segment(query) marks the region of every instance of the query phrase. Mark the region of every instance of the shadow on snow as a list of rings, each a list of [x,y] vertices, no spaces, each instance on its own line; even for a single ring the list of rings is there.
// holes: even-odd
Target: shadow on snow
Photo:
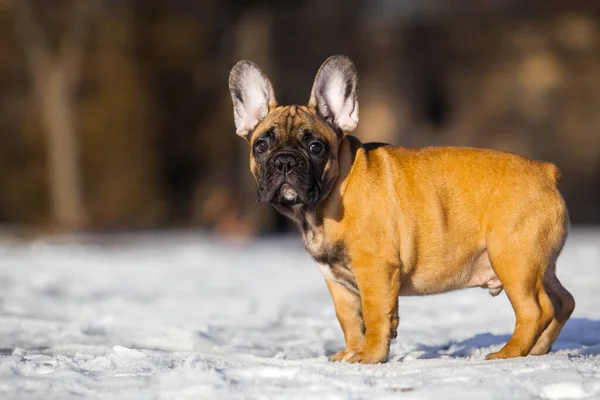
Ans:
[[[552,351],[565,350],[575,350],[582,355],[596,355],[600,354],[600,320],[593,320],[586,318],[572,318],[565,325],[560,335],[552,347]],[[429,346],[423,345],[418,347],[416,351],[425,352],[417,358],[424,359],[431,359],[443,357],[460,358],[469,357],[477,353],[478,349],[504,345],[509,339],[511,335],[497,335],[489,333],[481,333],[462,341],[452,341],[440,346]]]

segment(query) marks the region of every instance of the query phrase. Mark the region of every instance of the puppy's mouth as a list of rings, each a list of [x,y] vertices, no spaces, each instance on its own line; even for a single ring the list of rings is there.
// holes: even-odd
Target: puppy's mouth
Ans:
[[[271,185],[267,188],[258,187],[259,200],[264,203],[278,204],[284,206],[291,207],[301,205],[314,206],[318,201],[320,192],[318,186],[314,187],[310,190],[306,191],[301,189],[295,184],[289,181],[284,178],[279,184]]]
[[[288,182],[284,182],[277,191],[275,197],[279,203],[290,206],[301,204],[302,202],[298,193]]]

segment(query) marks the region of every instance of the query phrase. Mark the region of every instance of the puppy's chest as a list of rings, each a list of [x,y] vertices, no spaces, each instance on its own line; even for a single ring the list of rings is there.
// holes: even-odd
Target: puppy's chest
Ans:
[[[338,282],[354,292],[358,292],[358,289],[348,253],[347,249],[342,240],[327,240],[322,227],[317,227],[302,230],[305,247],[309,253],[317,263],[326,280]]]

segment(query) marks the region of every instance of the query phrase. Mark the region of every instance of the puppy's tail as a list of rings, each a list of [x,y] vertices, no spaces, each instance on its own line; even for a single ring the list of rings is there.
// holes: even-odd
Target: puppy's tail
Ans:
[[[557,167],[557,166],[551,163],[543,162],[542,167],[548,177],[557,187],[561,180],[561,175],[560,171]]]

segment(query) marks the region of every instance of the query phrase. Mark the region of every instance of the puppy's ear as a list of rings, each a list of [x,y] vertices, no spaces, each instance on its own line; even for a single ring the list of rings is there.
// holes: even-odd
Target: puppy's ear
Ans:
[[[314,108],[318,114],[334,127],[340,130],[344,135],[355,130],[358,123],[358,105],[356,92],[357,88],[357,73],[354,64],[348,57],[341,55],[337,55],[329,58],[324,62],[317,73],[313,86],[309,103],[309,107]]]
[[[236,133],[242,137],[247,138],[249,133],[253,131],[259,123],[265,118],[269,111],[277,106],[272,86],[269,80],[256,64],[252,62],[243,60],[239,62],[232,68],[229,79],[229,88],[233,103]]]

